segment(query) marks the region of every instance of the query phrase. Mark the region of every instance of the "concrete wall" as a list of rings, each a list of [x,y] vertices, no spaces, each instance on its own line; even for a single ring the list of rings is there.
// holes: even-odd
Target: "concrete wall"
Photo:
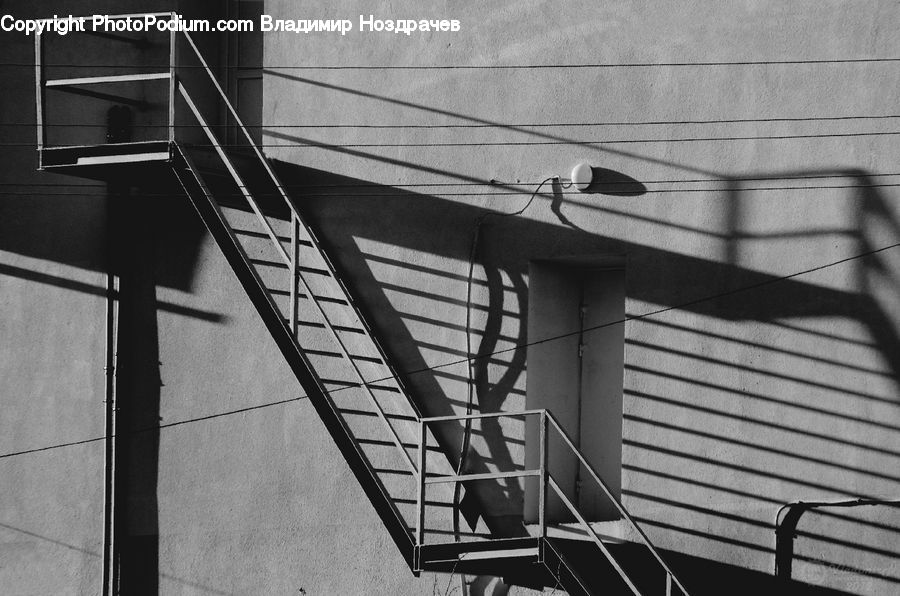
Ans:
[[[381,65],[519,65],[731,62],[893,57],[899,48],[889,32],[900,16],[894,3],[793,2],[717,3],[543,3],[526,1],[452,4],[338,2],[308,17],[353,18],[460,18],[462,32],[404,35],[355,32],[342,36],[270,34],[266,37],[264,140],[268,154],[288,163],[308,186],[296,191],[330,242],[407,370],[446,365],[466,355],[466,276],[474,224],[488,210],[510,214],[524,207],[538,182],[586,160],[620,183],[581,194],[548,184],[521,217],[489,219],[481,229],[474,299],[475,351],[502,352],[477,367],[481,411],[522,409],[527,381],[524,343],[529,260],[627,254],[627,314],[638,319],[626,323],[623,498],[659,545],[683,553],[770,574],[773,568],[775,515],[781,505],[798,500],[897,496],[898,433],[896,275],[897,255],[891,250],[776,281],[898,241],[893,185],[897,136],[866,134],[894,130],[896,119],[802,120],[811,117],[893,115],[898,87],[895,63],[862,63],[594,68],[382,70]],[[860,510],[843,510],[827,523],[803,518],[793,576],[854,593],[892,593],[897,585],[896,513],[885,507],[874,520]],[[451,365],[409,378],[431,412],[461,411],[467,398],[465,365]],[[513,422],[475,437],[473,469],[513,469],[523,464],[520,444],[522,428]],[[483,497],[490,515],[516,515],[522,490],[512,482]],[[296,14],[288,2],[270,2],[269,13]],[[535,126],[548,123],[595,123],[590,126]],[[377,67],[329,70],[317,66]]]
[[[896,114],[896,62],[813,64],[512,69],[316,70],[307,66],[598,64],[729,62],[897,57],[900,14],[894,2],[628,3],[621,2],[333,3],[314,10],[271,0],[265,12],[283,18],[454,18],[462,32],[421,34],[266,34],[262,143],[336,259],[403,372],[439,367],[407,378],[423,408],[433,415],[464,411],[467,399],[466,282],[475,224],[488,212],[512,213],[524,207],[539,182],[587,160],[616,185],[596,185],[585,195],[549,182],[520,217],[486,219],[480,229],[472,308],[472,350],[497,354],[474,367],[476,410],[515,411],[525,408],[529,262],[546,259],[626,256],[626,310],[622,482],[623,500],[658,545],[690,559],[771,575],[775,554],[775,517],[781,506],[796,501],[900,496],[900,396],[896,249],[845,260],[899,242],[895,134],[896,119],[802,119]],[[122,353],[131,367],[119,386],[130,428],[164,427],[128,438],[126,538],[131,594],[442,594],[457,586],[448,576],[412,577],[322,427],[301,392],[219,252],[181,196],[167,187],[146,184],[121,215],[133,224],[123,246]],[[106,194],[78,180],[34,172],[33,128],[4,126],[2,181],[0,200],[0,330],[0,454],[101,437],[103,430]],[[11,594],[90,594],[99,592],[102,515],[102,441],[0,459],[0,591]],[[793,577],[852,594],[891,594],[900,582],[897,509],[874,507],[805,514],[794,546]],[[524,466],[522,422],[506,420],[477,429],[468,459],[471,471],[514,470]],[[524,489],[512,482],[483,487],[468,508],[480,511],[501,533],[520,531]],[[33,74],[27,67],[0,67],[9,79],[0,114],[5,124],[33,121]],[[42,3],[39,15],[155,9],[142,3]],[[2,34],[4,62],[30,63],[30,39]],[[23,3],[4,2],[1,9],[23,17],[39,12]],[[295,128],[333,124],[380,125],[400,128]],[[479,577],[471,593],[492,593],[494,581]]]
[[[34,38],[5,33],[1,34],[3,91],[0,95],[0,115],[3,142],[0,175],[0,333],[0,396],[4,411],[0,427],[0,451],[5,454],[73,442],[71,447],[0,458],[0,591],[10,594],[99,594],[102,570],[103,448],[105,386],[105,329],[107,248],[106,201],[104,189],[81,185],[88,181],[43,175],[36,171],[34,93],[34,66]],[[3,2],[0,12],[22,18],[45,17],[57,13],[114,12],[144,4],[135,2]],[[61,55],[61,63],[82,57],[103,60],[103,53]],[[97,106],[78,100],[85,116]]]

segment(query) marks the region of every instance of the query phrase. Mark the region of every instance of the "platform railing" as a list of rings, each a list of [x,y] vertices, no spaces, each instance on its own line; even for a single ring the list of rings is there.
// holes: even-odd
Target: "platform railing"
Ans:
[[[152,48],[158,45],[159,63],[147,67],[125,64],[115,65],[109,63],[117,53],[106,53],[103,64],[59,64],[47,59],[47,36],[58,36],[50,32],[35,33],[35,80],[36,144],[40,154],[43,149],[93,144],[82,142],[54,143],[48,142],[48,109],[47,92],[64,93],[92,98],[112,104],[122,104],[143,111],[157,103],[121,90],[121,83],[167,82],[166,117],[154,122],[137,123],[134,128],[158,128],[162,133],[159,138],[147,139],[154,141],[174,141],[175,101],[176,31],[162,31],[142,32],[139,36],[104,32],[93,30],[90,17],[84,17],[88,24],[84,32],[73,32],[61,39],[58,43],[67,43],[76,36],[89,35],[111,40],[117,43],[145,48]],[[112,22],[153,16],[161,21],[175,19],[175,13],[156,13],[109,15],[108,20]],[[63,71],[78,67],[77,76],[48,76],[48,70]],[[160,40],[168,39],[166,51],[160,49],[163,44],[154,44],[147,41],[147,36],[155,36]],[[103,74],[117,69],[134,70],[144,68],[148,72],[129,72],[125,74]],[[65,125],[83,134],[86,122],[76,124],[70,123]],[[103,123],[98,121],[88,125],[103,130]],[[71,51],[63,52],[66,57],[79,54]],[[84,138],[90,135],[78,134],[74,138]],[[96,71],[89,70],[93,65]]]
[[[358,384],[413,478],[419,475],[414,461],[374,393],[371,384],[386,379],[367,379],[352,357],[346,344],[338,332],[339,326],[332,324],[301,269],[298,250],[301,243],[317,252],[329,273],[341,289],[361,329],[367,334],[379,357],[390,372],[392,380],[407,399],[417,420],[420,413],[369,324],[357,306],[315,234],[293,204],[279,178],[247,128],[191,34],[187,31],[173,27],[157,36],[160,40],[167,40],[166,51],[162,51],[162,41],[156,43],[159,64],[141,67],[119,65],[112,68],[145,69],[150,71],[108,75],[89,72],[90,76],[47,79],[47,68],[88,67],[103,69],[113,65],[79,65],[46,63],[44,35],[36,35],[35,50],[37,145],[39,155],[47,148],[45,124],[46,116],[44,94],[47,89],[56,89],[109,102],[138,106],[142,100],[123,94],[114,94],[96,90],[106,84],[168,80],[164,121],[156,125],[165,129],[165,134],[152,141],[169,143],[171,157],[176,143],[185,147],[207,147],[213,150],[273,245],[278,257],[287,266],[290,291],[290,311],[287,323],[293,336],[297,336],[299,298],[308,297],[323,325],[329,332],[342,356],[353,370]],[[210,121],[204,108],[207,101],[215,101],[225,108],[230,118],[229,127],[236,129],[242,148],[250,150],[256,166],[268,180],[273,192],[269,192],[288,213],[291,225],[291,247],[286,250],[268,214],[251,191],[229,151],[234,145],[226,144],[216,132],[220,125]],[[107,18],[113,21],[150,16],[177,22],[179,17],[176,12],[111,15]],[[136,43],[138,38],[103,34],[118,43]],[[191,138],[186,133],[199,133]]]
[[[112,83],[168,80],[166,140],[176,144],[178,97],[182,99],[228,170],[291,272],[291,332],[296,335],[296,309],[299,281],[309,297],[313,296],[312,289],[298,272],[297,261],[298,231],[303,228],[313,247],[317,249],[337,281],[344,286],[312,231],[297,211],[271,166],[246,127],[188,31],[171,30],[168,34],[168,65],[157,65],[157,72],[50,79],[46,77],[43,36],[35,35],[35,53],[37,144],[39,150],[46,147],[44,93],[52,88],[112,102],[139,105],[141,100],[83,88]],[[410,400],[419,421],[418,462],[413,462],[392,425],[362,375],[357,368],[360,383],[417,482],[417,521],[414,538],[417,546],[425,545],[426,486],[434,484],[537,476],[539,486],[538,521],[540,538],[547,538],[547,492],[552,489],[633,592],[640,596],[640,592],[615,559],[594,529],[560,487],[548,467],[548,437],[552,432],[558,435],[619,513],[626,520],[666,573],[666,595],[676,586],[685,596],[687,591],[634,520],[587,461],[549,410],[537,410],[423,418]],[[539,466],[534,469],[475,474],[429,475],[427,454],[431,425],[455,421],[540,416]],[[186,41],[191,56],[198,61],[200,71],[214,87],[217,98],[223,102],[233,121],[270,179],[290,213],[292,225],[292,254],[288,254],[264,212],[238,173],[221,142],[179,77],[179,34]],[[389,361],[360,312],[351,301],[351,305],[387,366]],[[352,358],[336,332],[335,337],[345,357],[352,365]],[[145,15],[111,15],[112,21]],[[176,13],[151,13],[157,17],[178,18]],[[400,377],[392,370],[395,380],[408,397]],[[326,326],[334,330],[321,310]]]
[[[291,288],[289,322],[292,334],[297,334],[297,307],[301,289],[312,299],[314,294],[310,285],[299,271],[298,262],[299,236],[302,230],[305,240],[320,254],[331,274],[349,298],[349,293],[314,234],[293,204],[270,164],[246,127],[190,33],[174,27],[165,33],[168,37],[167,64],[152,64],[152,72],[109,75],[98,75],[50,80],[46,75],[47,65],[44,60],[45,43],[42,35],[37,35],[35,41],[37,145],[40,156],[46,145],[44,93],[48,88],[127,105],[141,105],[141,99],[95,90],[98,85],[118,83],[168,80],[165,129],[165,139],[170,143],[183,140],[175,132],[180,129],[178,113],[180,102],[186,106],[191,118],[198,123],[190,128],[198,127],[233,179],[289,272]],[[204,79],[212,88],[212,95],[224,105],[240,135],[271,182],[278,198],[288,210],[291,220],[291,250],[286,250],[268,217],[235,167],[226,150],[229,146],[222,142],[214,132],[216,125],[204,117],[204,111],[189,91],[180,71],[189,67],[192,80]],[[352,367],[369,401],[389,433],[403,460],[414,475],[418,473],[414,462],[368,384],[375,379],[366,379],[353,360],[344,342],[336,332],[319,304],[312,300],[341,352]],[[351,299],[350,307],[372,341],[381,359],[390,370],[399,387],[408,396],[402,381],[391,366],[385,352],[360,311]],[[159,19],[180,20],[176,12],[110,15],[107,19],[114,21],[152,16]],[[120,42],[134,43],[138,39],[112,35]],[[414,403],[410,402],[414,411],[418,412]]]
[[[426,501],[427,486],[433,484],[470,482],[496,479],[538,477],[538,535],[543,539],[547,537],[547,526],[548,488],[557,495],[585,533],[597,547],[633,593],[637,596],[642,596],[633,580],[614,557],[597,532],[560,486],[549,468],[549,446],[551,437],[560,438],[569,456],[574,456],[638,538],[638,542],[645,546],[665,573],[665,595],[671,596],[675,587],[685,596],[689,593],[635,520],[616,497],[549,410],[541,409],[516,412],[506,412],[421,418],[420,424],[419,467],[421,471],[418,478],[416,543],[419,547],[425,544]],[[539,417],[539,463],[536,468],[508,471],[446,475],[429,475],[426,462],[428,427],[435,424],[501,418],[516,418],[520,417]]]
[[[298,232],[302,228],[306,238],[323,258],[332,276],[341,286],[349,299],[349,294],[314,235],[287,195],[282,184],[242,121],[190,34],[186,32],[181,32],[197,60],[223,102],[247,143],[270,179],[291,216],[292,248],[290,255],[284,248],[273,226],[235,167],[201,111],[177,76],[173,79],[176,92],[186,103],[195,119],[199,122],[211,145],[222,161],[287,267],[290,275],[290,323],[292,335],[296,335],[296,309],[300,287],[315,306],[321,321],[330,332],[344,358],[353,369],[365,394],[412,474],[418,476],[418,470],[369,385],[377,379],[366,379],[352,357],[347,347],[317,300],[310,284],[299,271],[297,260]],[[389,361],[359,311],[350,301],[359,322],[365,327],[386,366]],[[399,385],[399,377],[392,371]]]

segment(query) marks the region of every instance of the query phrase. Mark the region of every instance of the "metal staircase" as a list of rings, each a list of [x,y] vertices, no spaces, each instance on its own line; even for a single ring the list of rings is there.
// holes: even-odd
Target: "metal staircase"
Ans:
[[[100,179],[121,178],[123,172],[154,165],[171,171],[198,212],[412,571],[442,571],[499,575],[521,585],[561,587],[571,594],[619,593],[640,595],[688,593],[640,528],[577,449],[550,412],[544,410],[431,418],[423,417],[315,235],[243,124],[192,37],[186,32],[168,32],[164,44],[143,43],[143,49],[165,46],[167,67],[151,73],[48,79],[42,37],[37,38],[38,149],[41,169]],[[163,97],[163,137],[114,142],[48,145],[45,130],[45,92],[63,90],[118,104],[144,100],[95,89],[135,84],[142,95]],[[482,474],[457,474],[438,440],[437,426],[490,417],[523,417],[537,422],[541,464],[536,469]],[[514,539],[472,535],[467,541],[448,541],[454,484],[518,477],[537,484],[540,518],[535,531]],[[558,484],[548,464],[548,451],[560,448],[576,458],[613,504],[638,541],[632,544],[616,544],[605,541]],[[581,540],[567,540],[549,535],[546,513],[548,498],[561,500],[581,531]],[[240,145],[224,143],[204,106],[222,105],[240,133]],[[151,85],[163,85],[163,90],[149,91]]]

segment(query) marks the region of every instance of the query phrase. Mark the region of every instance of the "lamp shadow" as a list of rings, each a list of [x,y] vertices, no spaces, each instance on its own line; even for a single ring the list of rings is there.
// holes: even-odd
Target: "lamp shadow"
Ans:
[[[644,184],[622,172],[599,167],[592,167],[592,180],[589,186],[582,192],[590,194],[597,194],[610,196],[633,197],[640,196],[646,193],[647,189]]]
[[[890,366],[886,371],[861,371],[896,381],[900,347],[883,305],[869,292],[838,289],[799,279],[763,273],[731,263],[706,259],[590,232],[574,225],[563,213],[564,197],[556,184],[552,193],[539,194],[529,218],[488,218],[475,260],[484,273],[476,281],[472,307],[479,315],[473,365],[478,412],[519,410],[524,399],[525,314],[528,310],[527,266],[534,259],[627,253],[629,257],[628,300],[657,305],[659,310],[680,310],[725,321],[751,321],[788,328],[791,318],[842,317],[859,322],[869,333],[872,345]],[[435,194],[426,195],[278,161],[274,165],[301,212],[305,214],[356,294],[424,413],[436,416],[452,414],[465,404],[466,374],[447,367],[433,369],[435,358],[424,358],[424,352],[445,354],[444,362],[469,357],[464,344],[430,342],[423,338],[460,336],[466,329],[465,321],[448,315],[466,307],[466,301],[414,281],[421,276],[465,281],[464,271],[432,269],[424,262],[392,257],[390,252],[360,248],[370,243],[465,263],[469,258],[473,225],[489,211]],[[879,480],[891,480],[875,466],[825,462],[839,473],[826,480],[805,482],[792,475],[694,454],[692,442],[713,441],[724,448],[766,452],[779,460],[777,468],[794,469],[798,462],[823,465],[815,455],[798,450],[791,440],[774,445],[734,439],[722,433],[702,433],[633,417],[633,422],[684,435],[686,449],[675,449],[628,440],[625,448],[715,466],[746,478],[773,478],[812,491],[859,492],[859,486],[844,486],[838,479],[844,473]],[[779,424],[777,430],[798,437],[813,437],[842,449],[900,457],[898,452],[876,448],[843,434],[814,434],[800,421],[805,415],[900,431],[899,425],[793,399],[791,395],[769,394],[681,377],[677,382],[741,397],[748,405],[740,412],[706,408],[710,421],[733,418],[762,429],[773,427],[758,415],[771,408],[789,408],[797,414]],[[807,387],[812,393],[841,391],[857,402],[898,408],[897,396],[884,396],[862,388],[841,388],[822,378],[766,370],[744,364],[631,340],[635,347],[692,359],[699,363]],[[470,515],[480,512],[495,535],[522,536],[522,491],[516,482],[500,481],[472,488],[461,508]],[[519,439],[497,424],[477,429],[481,446],[469,454],[466,468],[473,473],[520,470],[523,465],[516,451]],[[759,345],[763,349],[842,369],[852,364],[781,347]],[[880,254],[854,259],[852,268],[865,278],[885,267]],[[407,297],[448,308],[442,315],[397,308]],[[619,174],[615,191],[623,197],[646,191],[641,183]],[[459,427],[438,436],[452,460],[462,441]],[[867,217],[885,217],[878,194],[864,188]],[[666,378],[668,371],[627,364],[626,373]],[[772,589],[772,575],[739,569]],[[681,408],[692,406],[674,394],[662,398]],[[703,531],[704,539],[718,541],[730,539]],[[690,534],[695,531],[677,524],[668,530]],[[666,507],[687,508],[690,504],[669,500]],[[828,336],[830,340],[852,346],[854,340]],[[755,527],[756,521],[742,518],[731,521]],[[700,573],[701,563],[689,565],[690,573]],[[728,335],[722,341],[748,341]],[[807,593],[838,594],[832,589]],[[839,540],[820,535],[821,541]],[[685,476],[679,482],[694,483]]]

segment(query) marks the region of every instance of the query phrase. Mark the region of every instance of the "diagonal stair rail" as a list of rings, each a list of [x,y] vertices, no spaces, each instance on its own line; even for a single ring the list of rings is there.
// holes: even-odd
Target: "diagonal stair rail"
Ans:
[[[314,233],[296,209],[274,171],[245,126],[189,33],[182,32],[210,80],[257,158],[273,182],[291,215],[293,227],[300,226],[315,249],[324,260],[332,277],[340,284],[359,321],[365,328],[385,364],[391,371],[393,379],[403,390],[402,380],[393,368],[380,344],[372,333],[362,314],[356,306],[330,260],[322,249]],[[288,267],[295,273],[297,267],[296,256],[288,255],[266,217],[228,157],[223,148],[184,87],[176,82],[177,89],[185,100],[221,159],[228,169],[241,191]],[[365,379],[319,302],[314,299],[314,294],[304,275],[296,273],[295,278],[300,281],[341,350],[343,355],[352,366],[373,405],[377,408],[380,418],[388,429],[395,444],[401,452],[412,472],[416,473],[417,469],[372,392],[369,382],[382,379]],[[296,289],[292,284],[292,305],[297,301]],[[409,404],[419,413],[411,399]]]
[[[173,165],[177,176],[201,217],[216,240],[285,357],[350,466],[398,547],[407,559],[411,561],[413,545],[405,522],[388,491],[370,465],[366,456],[337,407],[327,398],[328,390],[313,372],[313,366],[284,323],[276,305],[255,270],[206,183],[198,173],[198,169],[189,156],[176,146],[173,152]]]
[[[539,483],[539,536],[535,539],[505,539],[490,537],[485,541],[464,545],[472,559],[490,560],[494,566],[505,556],[509,560],[533,552],[547,568],[550,555],[565,565],[565,555],[557,552],[547,534],[548,492],[554,492],[632,593],[641,596],[638,583],[560,487],[548,466],[548,435],[552,432],[581,464],[665,573],[665,594],[689,594],[637,523],[619,502],[549,411],[541,410],[424,418],[309,224],[302,217],[272,167],[249,132],[189,32],[174,27],[169,30],[169,72],[46,80],[41,39],[36,37],[36,69],[38,148],[42,168],[45,147],[43,93],[49,87],[119,102],[122,97],[80,89],[85,86],[168,81],[166,138],[132,143],[109,143],[99,146],[62,146],[52,165],[63,164],[72,155],[76,168],[86,156],[85,163],[112,164],[159,158],[158,143],[168,146],[169,165],[223,254],[394,541],[415,574],[440,561],[421,559],[429,529],[426,509],[436,504],[452,508],[451,487],[461,482],[535,476]],[[480,474],[458,474],[438,444],[432,426],[453,421],[540,415],[540,468]],[[250,178],[240,156],[226,150],[197,99],[211,97],[224,106],[250,152],[251,167],[263,175]],[[233,188],[263,232],[241,230],[219,200],[221,185],[212,184],[203,168],[210,153],[203,148],[211,148],[217,175]],[[287,270],[287,293],[272,287],[262,271],[271,265]],[[261,238],[275,261],[254,258],[246,238]],[[328,340],[313,337],[317,346],[303,348],[300,326],[324,331]],[[196,124],[208,144],[181,134],[183,114]],[[574,569],[568,569],[573,591],[592,593]],[[286,221],[273,215],[268,197],[274,197],[279,216],[286,213],[290,228],[289,238],[278,230]],[[182,77],[181,46],[187,47],[187,58],[199,63]],[[213,93],[194,94],[188,89],[200,80],[212,87]],[[375,425],[353,425],[353,416],[374,421]],[[413,515],[401,513],[401,505],[414,505]],[[329,378],[335,359],[341,363],[340,371]],[[287,309],[278,303],[277,296],[288,296]],[[155,13],[175,20],[176,13]],[[119,15],[110,19],[123,19],[141,15]],[[322,340],[335,349],[321,350]],[[431,500],[426,500],[426,487],[431,487]],[[389,452],[386,464],[381,447]],[[365,438],[375,428],[376,438]],[[258,193],[260,185],[270,190]]]
[[[184,87],[179,85],[179,92],[202,127],[221,160],[227,169],[276,247],[279,255],[291,271],[296,272],[298,264],[295,256],[287,254],[276,233],[254,197],[247,189],[245,182],[213,133],[209,125]],[[370,387],[371,381],[381,381],[385,379],[374,379],[366,380],[344,342],[331,322],[321,303],[316,299],[312,288],[304,275],[298,272],[292,276],[302,284],[306,294],[311,300],[323,322],[337,344],[343,356],[352,367],[359,380],[359,386],[365,389],[371,403],[376,409],[380,418],[389,432],[394,443],[401,453],[411,472],[417,474],[417,469]],[[315,237],[291,205],[291,214],[295,226],[303,226],[311,238]],[[291,302],[295,303],[298,297],[294,284],[292,284]],[[340,279],[332,268],[330,272],[336,281]],[[324,256],[317,244],[313,239],[315,247]],[[191,163],[194,172],[200,169]],[[205,192],[210,198],[213,194]],[[362,323],[362,315],[358,314]]]
[[[176,175],[257,307],[282,350],[338,444],[410,565],[414,554],[411,523],[398,509],[398,490],[385,487],[384,474],[397,474],[397,470],[380,468],[360,442],[345,417],[346,412],[334,404],[331,394],[354,389],[361,390],[370,408],[402,463],[408,483],[409,504],[415,505],[415,480],[421,472],[411,456],[418,447],[415,435],[421,415],[407,390],[312,230],[296,208],[271,166],[254,141],[189,33],[181,31],[172,35],[183,35],[191,54],[229,113],[252,153],[251,161],[261,168],[278,198],[289,215],[291,228],[290,251],[284,249],[283,240],[234,158],[228,153],[182,79],[175,74],[172,78],[172,96],[178,96],[203,132],[217,158],[274,248],[277,258],[289,272],[289,314],[284,317],[251,258],[241,242],[191,153],[196,147],[175,138],[171,150]],[[310,356],[315,351],[300,347],[298,306],[302,299],[311,306],[317,321],[302,321],[327,333],[341,360],[351,373],[352,380],[335,389],[326,387],[329,381],[320,374]],[[382,374],[367,378],[357,361],[363,357],[353,353],[342,334],[353,333],[369,342]],[[338,298],[320,295],[303,270],[312,270],[333,282]],[[388,391],[399,396],[402,416],[387,412],[375,390]],[[351,315],[353,326],[333,321],[327,310],[328,303],[340,303]],[[302,245],[319,259],[315,268],[300,259],[299,250]],[[452,469],[441,451],[433,449],[434,467]],[[406,443],[396,425],[404,423],[410,427]]]

